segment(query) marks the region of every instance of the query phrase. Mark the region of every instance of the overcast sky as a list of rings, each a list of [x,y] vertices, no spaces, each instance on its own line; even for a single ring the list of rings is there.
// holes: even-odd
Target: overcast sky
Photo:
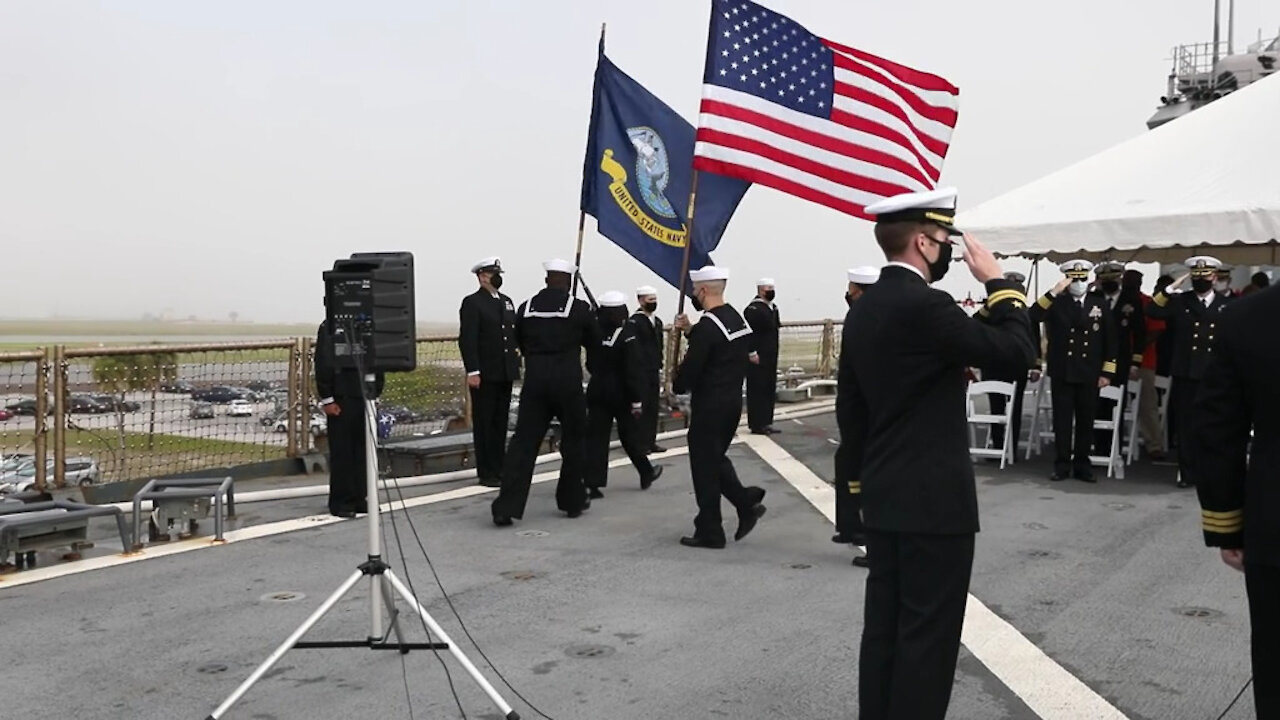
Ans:
[[[705,0],[490,0],[115,2],[0,0],[0,259],[4,279],[0,316],[138,317],[146,312],[271,321],[314,321],[322,312],[322,270],[354,251],[409,250],[416,254],[418,315],[424,321],[455,321],[459,297],[473,290],[472,261],[496,253],[509,271],[504,291],[521,300],[540,287],[542,259],[572,256],[596,41],[601,21],[607,21],[610,58],[691,121],[696,121],[709,3]],[[1213,0],[1084,0],[1050,3],[1003,0],[767,0],[765,4],[826,37],[947,77],[961,89],[960,118],[941,180],[959,187],[961,208],[971,206],[1143,132],[1165,86],[1171,46],[1211,38]],[[784,320],[842,314],[845,267],[882,262],[868,224],[757,186],[748,192],[714,257],[732,270],[731,301],[745,304],[759,275],[774,276]],[[588,231],[583,272],[595,292],[660,282],[600,235]],[[1238,46],[1280,28],[1280,3],[1240,0],[1236,6]],[[957,266],[942,286],[959,294],[982,294]],[[675,290],[662,286],[663,315],[674,309]]]

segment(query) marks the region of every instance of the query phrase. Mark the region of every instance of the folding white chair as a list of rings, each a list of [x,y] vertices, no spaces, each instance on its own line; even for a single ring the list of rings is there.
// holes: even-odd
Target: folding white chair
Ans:
[[[1034,384],[1034,398],[1028,432],[1027,448],[1025,454],[1025,459],[1029,460],[1033,454],[1040,455],[1045,441],[1053,441],[1052,412],[1050,381],[1047,375],[1042,374],[1041,378],[1034,383],[1028,383],[1029,390]]]
[[[1013,399],[1017,389],[1014,383],[998,381],[980,381],[969,384],[967,401],[969,426],[971,439],[970,446],[971,457],[1000,457],[1000,468],[1004,469],[1012,460],[1012,433]],[[975,396],[1000,395],[1006,398],[1005,409],[1002,414],[978,413],[974,402]],[[1004,427],[1003,442],[1000,448],[991,448],[991,429],[998,425]],[[977,444],[975,427],[982,424],[987,430],[986,438],[982,446]]]
[[[1163,437],[1167,439],[1168,435],[1167,426],[1167,422],[1171,393],[1172,382],[1170,377],[1166,376],[1156,376],[1154,383],[1158,400],[1158,416],[1160,428]]]
[[[1099,398],[1111,400],[1114,404],[1110,420],[1095,420],[1093,424],[1094,429],[1112,431],[1109,455],[1104,456],[1090,455],[1090,461],[1091,465],[1108,467],[1107,477],[1124,478],[1125,464],[1120,455],[1120,442],[1123,431],[1123,411],[1121,400],[1124,390],[1115,386],[1107,386],[1099,390]]]
[[[1125,432],[1126,442],[1125,450],[1126,464],[1132,464],[1137,457],[1139,417],[1142,384],[1140,380],[1129,380],[1126,388],[1127,396],[1127,403],[1123,415],[1123,422],[1127,428]]]

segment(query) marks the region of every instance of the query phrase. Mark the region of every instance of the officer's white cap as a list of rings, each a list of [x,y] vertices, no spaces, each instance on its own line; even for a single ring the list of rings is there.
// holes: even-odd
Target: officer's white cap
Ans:
[[[861,285],[869,285],[877,282],[880,274],[880,269],[873,266],[860,266],[846,270],[848,281],[854,283]]]
[[[1188,259],[1185,264],[1194,273],[1197,271],[1203,272],[1207,270],[1217,271],[1222,265],[1221,261],[1214,257],[1210,256],[1195,256]]]
[[[601,294],[598,299],[598,304],[602,307],[614,307],[625,306],[626,302],[626,297],[621,291],[608,291]]]
[[[946,187],[933,190],[896,195],[868,205],[865,209],[866,214],[873,216],[877,223],[886,223],[904,221],[932,222],[945,229],[951,234],[959,234],[959,230],[954,227],[955,208],[958,191],[953,187]]]
[[[500,272],[502,271],[500,258],[495,256],[482,259],[476,262],[471,268],[471,273],[477,273],[483,270],[490,269]]]
[[[1004,274],[1004,279],[1020,283],[1025,282],[1026,278],[1025,274],[1018,271],[1009,271]]]
[[[569,262],[558,258],[545,261],[543,265],[544,270],[548,272],[555,272],[569,274],[573,274],[576,270],[576,266]]]
[[[1093,270],[1094,265],[1090,261],[1082,259],[1073,259],[1060,264],[1059,270],[1065,274],[1072,273],[1087,273]]]
[[[1116,261],[1105,261],[1098,264],[1095,268],[1096,275],[1115,275],[1122,274],[1125,268],[1123,263]]]
[[[637,297],[640,297],[652,295],[657,295],[657,290],[652,286],[644,285],[646,286],[641,286],[636,289],[636,293]]]
[[[721,281],[725,281],[729,279],[729,269],[724,267],[712,266],[704,266],[702,269],[689,271],[690,279],[694,282]]]
[[[760,278],[757,282],[757,286],[769,286],[771,287],[775,285],[775,282],[773,278],[766,277]]]

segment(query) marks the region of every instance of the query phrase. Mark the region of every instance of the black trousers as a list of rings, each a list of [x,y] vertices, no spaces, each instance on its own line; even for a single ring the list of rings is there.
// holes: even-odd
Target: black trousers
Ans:
[[[1280,720],[1280,656],[1276,650],[1280,645],[1280,578],[1280,567],[1246,562],[1245,569],[1246,588],[1250,612],[1251,632],[1251,651],[1255,705],[1258,720]]]
[[[1182,482],[1195,484],[1197,480],[1194,469],[1196,443],[1190,441],[1185,432],[1193,427],[1190,419],[1193,415],[1195,402],[1200,381],[1184,377],[1174,377],[1172,381],[1171,414],[1176,425],[1178,442],[1177,460]]]
[[[329,468],[330,484],[328,507],[331,512],[366,510],[367,468],[365,453],[367,430],[365,423],[365,407],[363,399],[356,397],[335,396],[334,400],[340,410],[337,416],[326,415],[326,429],[329,451]]]
[[[760,364],[749,364],[746,375],[746,387],[748,426],[752,430],[759,430],[773,425],[777,378],[777,367],[776,358],[772,363],[762,358]]]
[[[506,440],[512,390],[512,382],[488,380],[482,377],[479,388],[470,389],[472,416],[472,429],[476,469],[479,480],[501,479],[506,450]]]
[[[625,402],[611,402],[606,399],[588,399],[586,420],[587,424],[584,481],[587,488],[602,488],[607,486],[609,446],[611,438],[611,431],[616,420],[619,439],[626,453],[642,479],[652,477],[653,467],[647,457],[648,445],[642,444],[642,433],[638,419],[632,415],[629,404]]]
[[[638,430],[638,441],[642,449],[647,451],[656,445],[656,437],[658,430],[658,413],[661,389],[659,377],[656,370],[643,400],[644,406],[637,424]]]
[[[694,397],[687,437],[690,467],[698,510],[694,523],[696,536],[706,540],[723,542],[725,537],[721,512],[721,496],[728,500],[741,515],[751,512],[751,508],[758,499],[753,499],[753,493],[742,485],[727,454],[741,417],[742,407],[740,396],[706,402]]]
[[[974,553],[974,535],[928,535],[871,531],[867,532],[869,569],[865,594],[865,615],[859,662],[859,720],[944,720],[951,693],[959,648]]]
[[[1024,395],[1027,383],[1025,373],[1021,380],[1015,381],[1015,393],[1013,399],[1013,408],[1010,443],[1016,457],[1020,435]],[[997,415],[1005,413],[1006,399],[1003,395],[990,395],[991,413]],[[993,447],[1003,446],[1005,429],[1004,425],[992,425],[991,430]]]
[[[1098,396],[1097,382],[1073,383],[1051,378],[1052,407],[1055,442],[1054,472],[1064,477],[1069,475],[1092,476],[1092,469],[1089,458],[1093,442],[1093,424]]]
[[[522,518],[529,494],[536,457],[553,419],[559,419],[562,435],[560,446],[561,463],[556,493],[557,508],[568,513],[582,509],[587,503],[586,489],[583,483],[584,437],[586,428],[585,403],[580,376],[567,372],[546,377],[527,375],[520,396],[517,424],[507,450],[499,493],[491,505],[493,516]]]
[[[837,533],[847,537],[864,531],[861,516],[861,491],[857,468],[850,467],[851,462],[848,457],[852,452],[843,439],[835,453],[834,461],[835,467],[835,526]]]

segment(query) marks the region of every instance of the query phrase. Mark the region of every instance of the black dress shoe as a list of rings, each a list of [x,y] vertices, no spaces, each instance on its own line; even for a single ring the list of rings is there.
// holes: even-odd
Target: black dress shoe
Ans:
[[[855,556],[852,560],[852,565],[857,567],[868,568],[869,564],[868,558],[865,554],[860,556]]]
[[[497,488],[501,486],[501,478],[479,478],[478,484],[481,486],[493,488]]]
[[[679,539],[680,544],[687,547],[718,549],[723,549],[727,546],[725,540],[714,541],[695,536],[686,536]]]
[[[662,447],[656,443],[649,448],[649,453],[652,454],[662,453],[666,452],[666,448]]]
[[[1049,480],[1056,482],[1065,480],[1066,476],[1055,471],[1050,476]]]
[[[504,527],[513,525],[513,518],[506,516],[500,516],[497,515],[493,516],[493,524],[500,527]]]
[[[1194,483],[1189,482],[1184,480],[1177,480],[1176,486],[1181,489],[1191,488],[1194,487]]]
[[[735,541],[739,541],[747,536],[756,525],[760,517],[764,515],[766,511],[766,507],[761,504],[756,504],[750,509],[748,513],[739,515],[739,525],[734,537]]]
[[[764,429],[766,434],[779,434],[783,431],[772,426],[769,426]]]
[[[357,514],[355,510],[347,509],[343,509],[341,510],[331,510],[330,513],[333,516],[346,519],[354,518]]]
[[[653,482],[661,476],[664,470],[664,465],[655,465],[650,476],[641,479],[640,486],[642,490],[646,490],[651,486]]]
[[[588,497],[580,508],[574,510],[566,511],[568,518],[573,519],[580,517],[591,505],[590,497]]]
[[[864,533],[851,533],[846,535],[842,533],[838,533],[832,536],[832,542],[839,544],[850,544],[862,546],[866,546],[866,538]]]
[[[593,487],[589,489],[588,495],[590,499],[600,499],[604,497],[603,493],[599,488]]]
[[[1091,473],[1087,474],[1080,474],[1075,477],[1083,482],[1094,484],[1096,484],[1097,480],[1095,476]]]
[[[368,514],[368,508],[367,503],[362,502],[356,505],[354,509],[355,513],[360,514]]]
[[[768,429],[764,428],[760,428],[758,429],[750,429],[750,434],[763,435],[770,435]]]

